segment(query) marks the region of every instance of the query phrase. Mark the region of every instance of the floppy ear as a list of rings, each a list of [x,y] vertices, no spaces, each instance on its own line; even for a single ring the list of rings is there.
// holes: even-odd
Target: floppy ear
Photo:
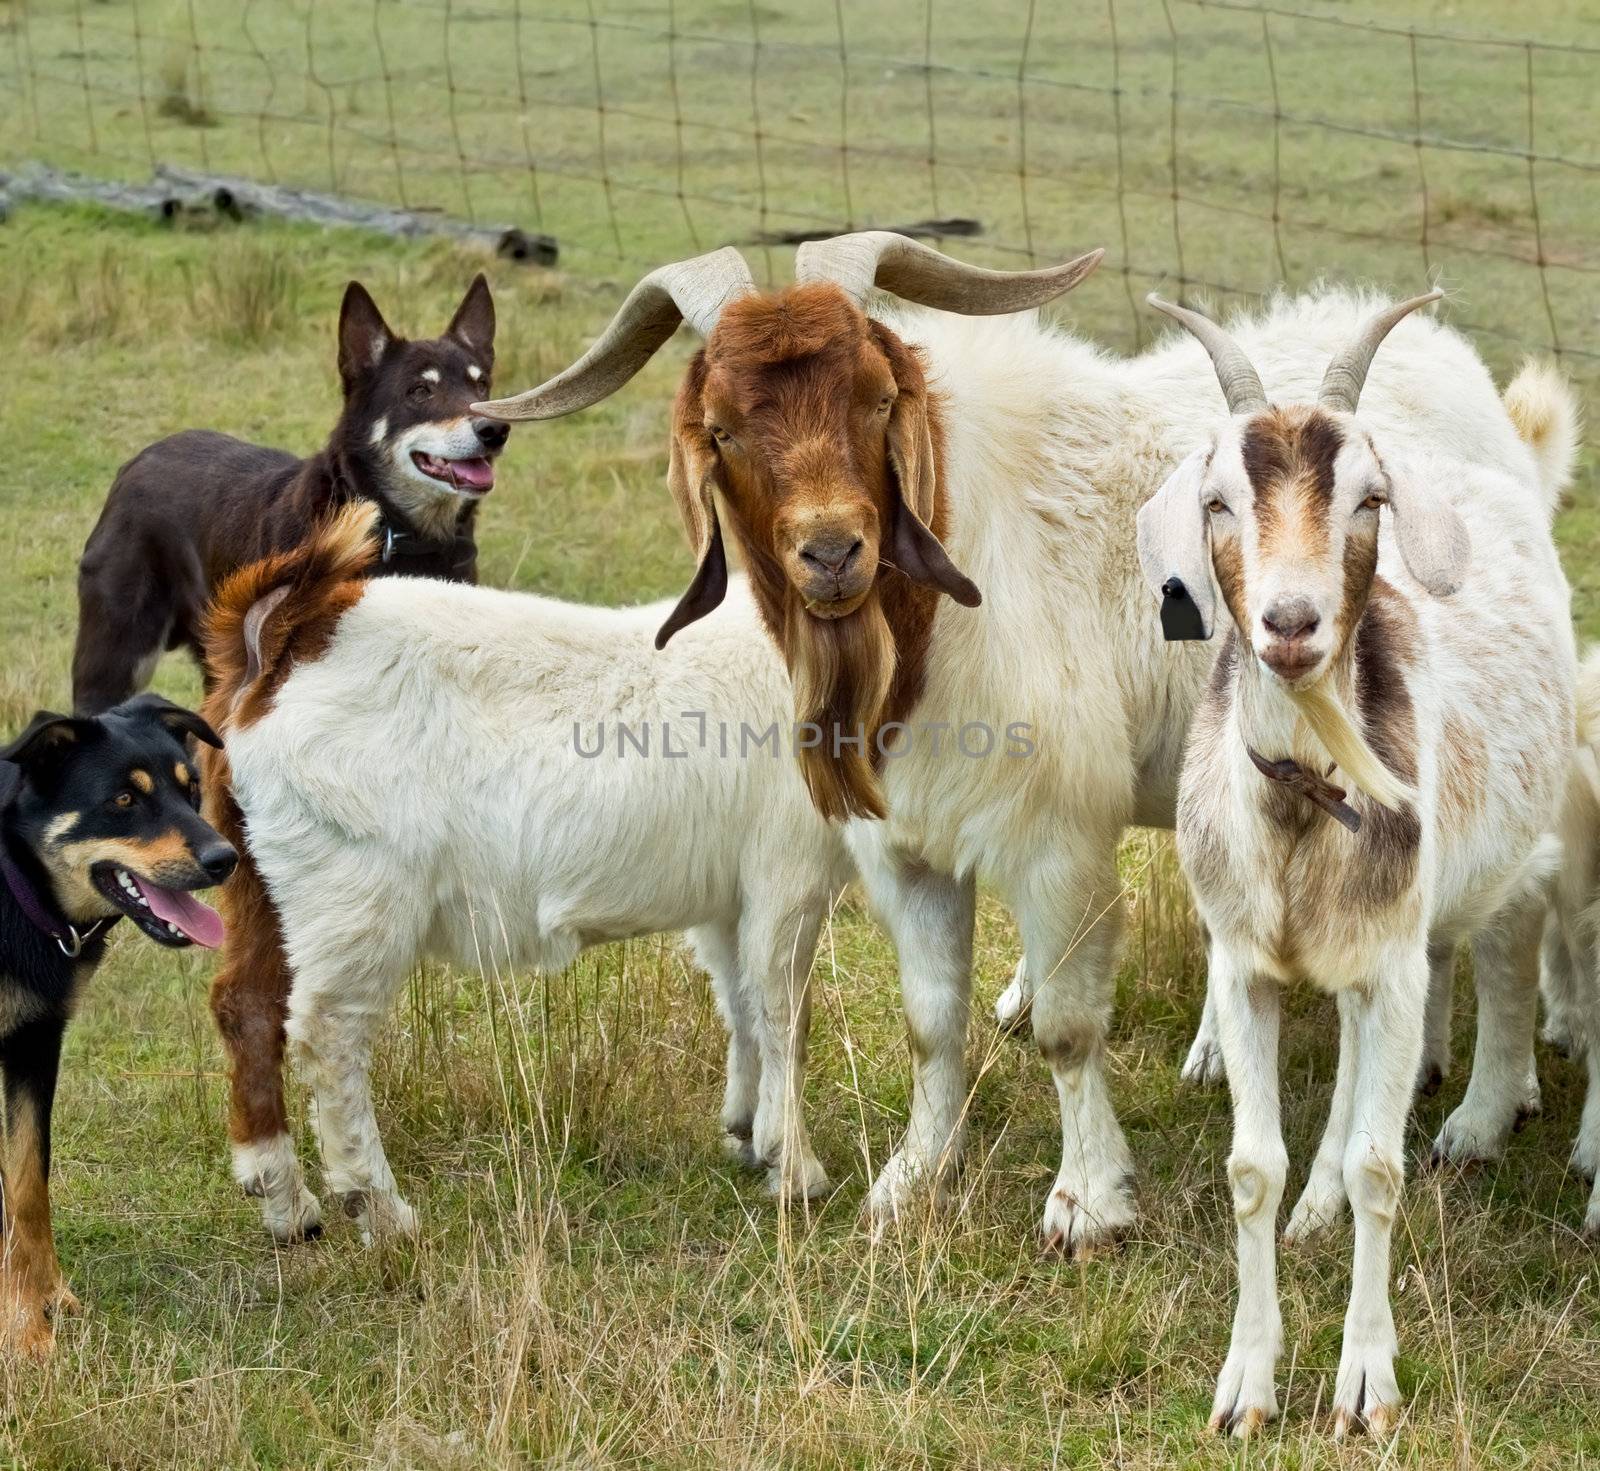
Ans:
[[[1137,516],[1137,550],[1146,582],[1162,599],[1161,615],[1164,637],[1169,641],[1210,639],[1214,630],[1216,601],[1207,530],[1200,492],[1210,457],[1210,448],[1195,452],[1178,465],[1160,489],[1140,509]]]
[[[1432,596],[1446,597],[1458,590],[1465,578],[1471,555],[1470,535],[1460,515],[1428,481],[1412,473],[1403,463],[1386,464],[1390,505],[1400,552],[1408,571]]]
[[[375,367],[394,337],[371,296],[359,282],[351,281],[347,286],[341,306],[338,336],[338,367],[344,391],[348,395],[356,382]]]
[[[875,323],[875,334],[888,359],[899,389],[887,427],[886,449],[899,494],[892,496],[890,523],[884,540],[883,559],[914,581],[945,593],[963,606],[976,607],[983,601],[979,590],[953,563],[929,525],[934,515],[939,468],[928,411],[926,382],[919,363],[897,338]]]
[[[7,746],[0,750],[0,771],[8,769],[18,772],[12,794],[24,775],[40,780],[48,780],[63,759],[97,731],[94,721],[38,710],[24,730]]]
[[[480,272],[473,280],[446,331],[446,335],[454,338],[464,346],[481,354],[492,362],[496,320],[492,296],[485,276]]]
[[[726,594],[728,575],[725,547],[714,501],[717,466],[715,452],[699,419],[699,372],[697,363],[686,377],[674,405],[668,476],[669,486],[698,559],[697,573],[668,619],[658,632],[654,644],[659,651],[677,631],[715,610]]]
[[[201,716],[158,695],[145,693],[123,703],[107,713],[134,719],[152,719],[182,742],[186,736],[191,736],[217,749],[223,749],[223,741]]]

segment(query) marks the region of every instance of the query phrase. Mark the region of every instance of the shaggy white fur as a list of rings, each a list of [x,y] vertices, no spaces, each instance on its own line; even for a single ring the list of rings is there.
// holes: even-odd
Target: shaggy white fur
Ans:
[[[1008,1024],[1030,1011],[1034,1035],[1054,1077],[1064,1135],[1061,1167],[1044,1203],[1043,1237],[1069,1251],[1111,1238],[1132,1224],[1131,1161],[1102,1072],[1112,1000],[1110,974],[1124,909],[1115,845],[1127,824],[1172,826],[1185,734],[1214,651],[1209,645],[1165,644],[1135,557],[1135,512],[1180,461],[1210,438],[1225,408],[1204,350],[1184,334],[1122,362],[1029,317],[973,319],[888,304],[882,318],[923,354],[932,387],[945,398],[950,557],[984,592],[979,610],[940,603],[917,722],[1029,723],[1036,749],[1030,759],[971,761],[924,741],[885,769],[888,820],[851,823],[848,835],[871,900],[897,942],[914,1065],[912,1112],[902,1145],[876,1178],[870,1204],[879,1220],[893,1218],[918,1182],[937,1178],[962,1147],[967,1090],[963,1048],[969,1011],[973,883],[981,874],[1013,909],[1026,957],[999,1010]],[[1433,445],[1531,486],[1538,470],[1477,353],[1463,337],[1431,320],[1411,318],[1397,326],[1373,366],[1362,402],[1363,423],[1421,449]],[[1275,400],[1312,399],[1329,360],[1381,301],[1330,289],[1269,304],[1258,317],[1231,325]]]
[[[368,1081],[373,1038],[411,967],[430,956],[487,971],[498,965],[562,969],[591,944],[684,929],[712,977],[730,1036],[723,1124],[735,1153],[770,1168],[773,1190],[812,1197],[828,1187],[801,1116],[808,976],[819,927],[850,869],[841,839],[814,812],[784,737],[756,747],[741,732],[787,731],[792,693],[741,578],[721,608],[657,654],[651,643],[667,607],[609,610],[435,581],[376,579],[340,621],[323,657],[296,667],[261,720],[227,735],[235,792],[247,821],[251,851],[278,910],[293,979],[288,1026],[291,1055],[312,1088],[327,1185],[369,1236],[415,1226],[383,1151]],[[288,1140],[272,1142],[270,1161],[244,1161],[262,1187],[269,1225],[306,1216],[304,1186]]]

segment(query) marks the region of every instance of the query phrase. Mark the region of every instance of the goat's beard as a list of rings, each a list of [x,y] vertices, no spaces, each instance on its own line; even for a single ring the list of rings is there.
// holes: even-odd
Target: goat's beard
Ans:
[[[793,595],[786,599],[782,646],[793,687],[796,720],[809,742],[814,728],[822,733],[818,745],[797,744],[797,760],[813,804],[826,819],[843,820],[850,817],[883,818],[888,812],[875,760],[877,735],[895,672],[896,652],[894,640],[875,587],[861,606],[843,619],[823,620],[807,614]]]
[[[1375,753],[1345,708],[1327,677],[1305,688],[1286,690],[1299,715],[1339,767],[1356,786],[1381,805],[1396,811],[1416,799],[1416,792],[1392,773]]]

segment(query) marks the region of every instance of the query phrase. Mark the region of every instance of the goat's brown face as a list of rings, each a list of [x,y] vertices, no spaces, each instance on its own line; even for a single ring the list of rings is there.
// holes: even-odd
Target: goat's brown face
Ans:
[[[818,284],[732,302],[686,377],[675,408],[672,485],[692,538],[704,555],[712,534],[711,485],[719,488],[756,574],[780,577],[809,616],[827,621],[844,618],[862,608],[884,564],[959,595],[967,591],[926,576],[917,556],[898,557],[903,507],[925,526],[933,514],[935,470],[925,379],[915,355],[832,286]]]

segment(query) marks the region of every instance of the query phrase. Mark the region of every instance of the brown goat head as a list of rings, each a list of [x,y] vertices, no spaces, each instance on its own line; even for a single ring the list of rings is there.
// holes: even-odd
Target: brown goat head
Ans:
[[[718,605],[727,586],[727,563],[718,501],[744,554],[764,620],[784,655],[795,689],[799,760],[815,804],[828,817],[884,816],[877,739],[880,724],[905,714],[920,692],[924,657],[939,592],[970,608],[981,601],[979,591],[952,563],[940,541],[950,515],[941,484],[943,437],[940,409],[916,352],[863,309],[873,285],[943,309],[975,313],[1022,311],[1073,287],[1099,264],[1101,251],[1049,270],[1003,274],[971,267],[897,235],[870,231],[802,247],[795,286],[760,294],[732,248],[656,270],[637,285],[606,332],[577,363],[549,383],[509,400],[477,406],[481,412],[507,418],[551,417],[596,401],[628,380],[685,319],[707,338],[681,383],[673,409],[668,480],[699,562],[692,583],[657,636],[657,647]]]

